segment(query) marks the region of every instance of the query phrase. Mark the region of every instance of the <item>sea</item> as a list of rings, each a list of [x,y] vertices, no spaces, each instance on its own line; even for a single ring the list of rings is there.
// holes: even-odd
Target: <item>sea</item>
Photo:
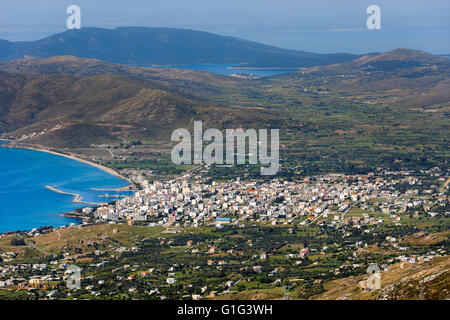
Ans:
[[[280,68],[278,69],[239,69],[237,65],[231,64],[193,64],[189,65],[180,65],[158,66],[149,66],[147,67],[170,68],[186,69],[190,70],[203,71],[223,75],[229,75],[241,73],[249,74],[260,77],[269,77],[283,74],[298,71],[297,69]]]
[[[130,192],[98,191],[92,189],[115,189],[127,186],[128,182],[97,168],[81,162],[57,155],[33,150],[4,148],[0,146],[0,232],[26,230],[47,226],[59,227],[73,223],[80,223],[78,219],[61,217],[60,214],[73,211],[78,208],[86,207],[90,205],[71,202],[74,196],[57,193],[45,188],[51,186],[63,192],[79,194],[83,197],[83,201],[95,203],[108,202],[118,198],[104,197],[106,194],[113,195],[119,194],[123,196],[131,194]],[[0,141],[0,145],[7,142]]]

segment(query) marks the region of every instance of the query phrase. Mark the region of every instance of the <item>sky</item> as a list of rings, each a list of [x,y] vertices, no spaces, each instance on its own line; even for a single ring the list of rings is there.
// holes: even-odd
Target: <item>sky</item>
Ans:
[[[386,51],[401,47],[423,50],[436,54],[450,54],[450,0],[254,0],[128,0],[124,1],[100,0],[0,0],[0,39],[14,41],[37,40],[66,30],[67,6],[74,4],[81,8],[82,27],[96,27],[113,28],[121,26],[174,27],[206,31],[250,40],[285,48],[323,53],[340,52],[362,53]],[[381,30],[367,30],[366,21],[370,15],[366,13],[367,6],[376,4],[381,9]]]

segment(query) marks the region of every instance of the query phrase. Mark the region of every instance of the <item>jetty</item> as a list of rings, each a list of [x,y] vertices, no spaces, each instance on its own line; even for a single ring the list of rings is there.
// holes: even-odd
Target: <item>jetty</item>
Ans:
[[[90,190],[94,191],[111,192],[119,192],[123,191],[132,192],[136,192],[140,190],[132,187],[133,186],[125,186],[127,187],[117,188],[110,189],[106,188],[90,188]]]
[[[84,204],[92,206],[99,206],[106,205],[106,203],[95,203],[83,201],[83,199],[81,195],[75,193],[65,192],[60,190],[55,187],[49,186],[44,187],[52,191],[60,194],[69,195],[74,197],[72,201],[72,202],[77,203]]]

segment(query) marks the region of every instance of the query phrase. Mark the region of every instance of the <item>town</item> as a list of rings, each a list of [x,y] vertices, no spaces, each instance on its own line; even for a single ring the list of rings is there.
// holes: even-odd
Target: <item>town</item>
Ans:
[[[382,223],[385,218],[397,222],[401,222],[401,215],[407,212],[415,217],[419,217],[419,207],[423,208],[421,213],[433,217],[446,208],[448,201],[445,191],[437,184],[427,184],[410,172],[392,172],[382,171],[377,175],[373,174],[345,176],[341,174],[334,174],[304,179],[300,182],[285,181],[274,179],[267,182],[234,180],[223,182],[207,181],[199,175],[189,174],[178,179],[165,182],[156,181],[150,184],[141,177],[135,177],[136,181],[142,183],[142,188],[133,195],[96,209],[88,208],[82,209],[85,214],[94,213],[95,218],[109,221],[126,220],[131,222],[138,221],[157,220],[156,224],[166,226],[196,227],[213,224],[219,227],[227,222],[238,226],[239,221],[250,221],[267,222],[273,225],[281,224],[303,225],[317,221],[332,226],[352,222],[357,225]],[[437,178],[437,182],[443,184],[447,181],[445,176],[441,176],[440,170],[436,168],[422,174]],[[360,217],[353,218],[351,213],[356,211],[366,212]],[[382,218],[374,219],[375,215]]]
[[[356,277],[354,286],[361,295],[371,291],[364,278],[367,267],[374,263],[384,272],[409,268],[414,275],[416,266],[437,261],[446,266],[438,276],[428,277],[434,281],[448,275],[448,226],[449,220],[448,175],[437,168],[418,171],[388,171],[383,169],[364,175],[333,174],[309,177],[298,180],[242,180],[216,181],[202,176],[201,167],[173,180],[148,182],[138,171],[130,177],[138,188],[134,194],[98,207],[79,209],[77,213],[84,221],[80,224],[55,229],[50,227],[0,235],[0,293],[39,299],[68,298],[213,299],[218,297],[241,298],[314,298],[327,293],[327,282]],[[65,286],[73,264],[82,269],[81,288],[72,291]],[[394,293],[379,292],[382,298]]]

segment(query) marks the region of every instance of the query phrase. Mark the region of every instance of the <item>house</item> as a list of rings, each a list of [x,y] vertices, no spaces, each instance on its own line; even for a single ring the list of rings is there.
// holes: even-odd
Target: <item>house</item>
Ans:
[[[214,254],[215,253],[217,248],[214,246],[212,246],[208,251],[209,254]]]
[[[33,278],[29,280],[29,286],[33,287],[34,288],[38,288],[41,284],[41,280],[37,278]]]
[[[211,291],[209,295],[212,297],[216,297],[217,295],[217,291]]]
[[[263,272],[262,271],[262,266],[253,266],[253,271],[259,273]]]

